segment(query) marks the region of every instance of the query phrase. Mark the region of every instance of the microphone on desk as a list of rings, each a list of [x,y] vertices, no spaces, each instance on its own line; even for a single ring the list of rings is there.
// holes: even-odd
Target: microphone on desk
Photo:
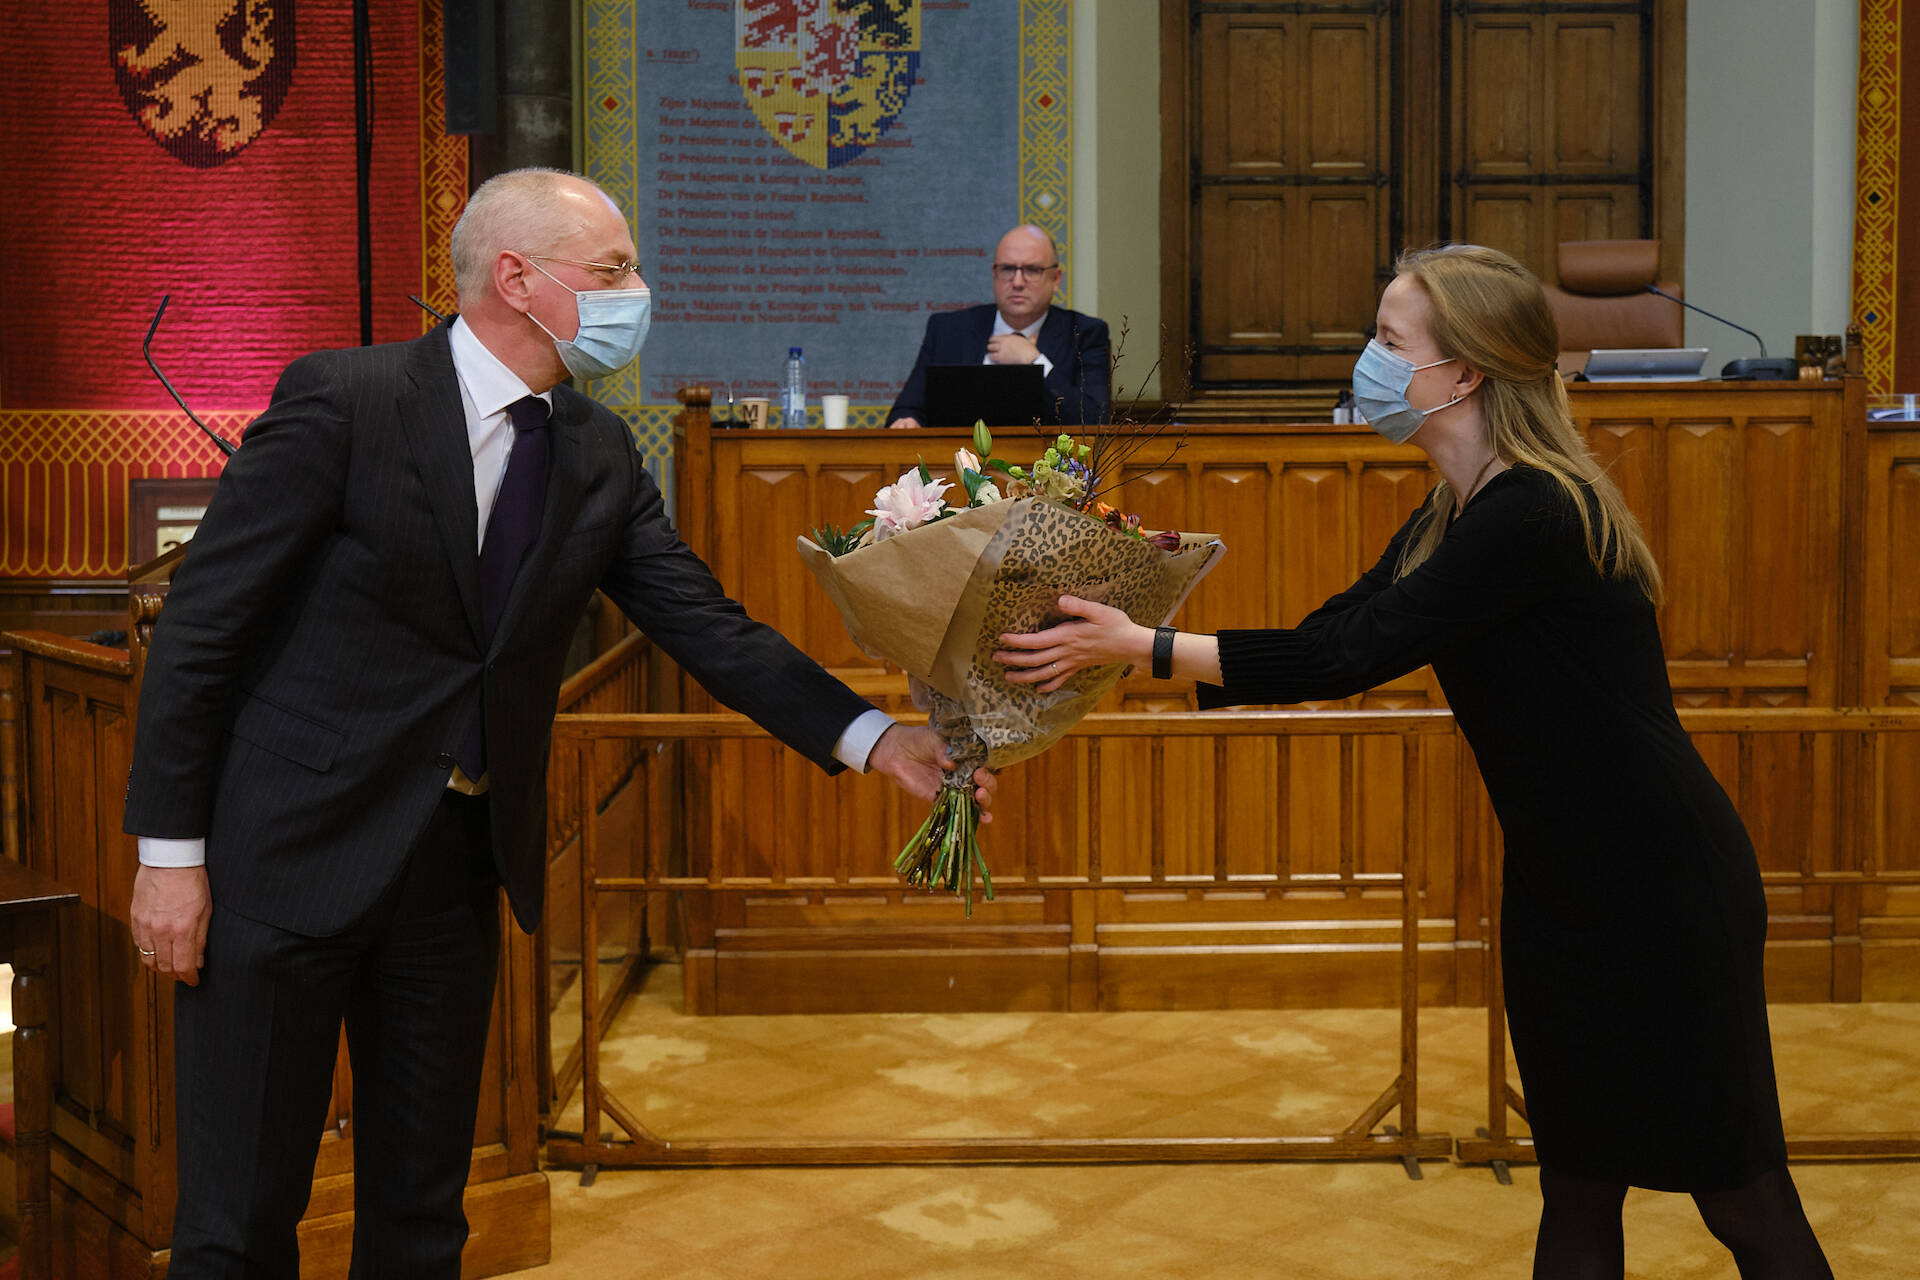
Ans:
[[[1652,284],[1647,284],[1646,291],[1667,299],[1716,321],[1754,337],[1760,348],[1760,358],[1734,359],[1723,366],[1721,374],[1722,379],[1737,380],[1794,380],[1798,378],[1798,365],[1791,358],[1772,358],[1767,356],[1764,340],[1754,331],[1667,292]]]
[[[164,294],[151,322],[143,344],[143,355],[153,373],[174,400],[194,424],[202,430],[226,456],[230,457],[237,451],[237,446],[215,431],[194,413],[158,366],[151,354],[151,344],[171,295]]]

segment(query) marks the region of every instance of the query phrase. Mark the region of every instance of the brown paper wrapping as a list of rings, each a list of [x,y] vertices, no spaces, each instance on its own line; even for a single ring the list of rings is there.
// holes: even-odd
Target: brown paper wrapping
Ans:
[[[1091,516],[1046,500],[1028,498],[989,504],[835,558],[802,536],[798,549],[864,651],[900,667],[959,705],[986,752],[987,766],[997,769],[1042,752],[1099,702],[1127,670],[1119,665],[1082,669],[1052,694],[1008,682],[993,657],[1000,634],[1042,630],[1065,619],[1056,602],[1063,593],[1121,608],[1137,623],[1154,627],[1166,623],[1225,549],[1213,535],[1185,534],[1180,547],[1170,552],[1114,530]]]

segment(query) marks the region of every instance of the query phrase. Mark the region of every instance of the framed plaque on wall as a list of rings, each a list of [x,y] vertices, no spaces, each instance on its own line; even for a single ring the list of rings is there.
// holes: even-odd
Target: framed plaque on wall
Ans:
[[[129,543],[129,570],[135,569],[190,540],[211,499],[218,481],[217,477],[198,478],[134,478],[129,480],[128,525]]]

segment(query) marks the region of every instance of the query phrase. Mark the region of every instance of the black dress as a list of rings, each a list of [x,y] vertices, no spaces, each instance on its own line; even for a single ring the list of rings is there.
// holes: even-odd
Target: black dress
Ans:
[[[1201,686],[1203,707],[1345,698],[1430,662],[1480,768],[1505,837],[1504,974],[1512,1039],[1541,1163],[1571,1176],[1673,1191],[1731,1190],[1786,1162],[1761,973],[1767,913],[1754,852],[1737,813],[1677,722],[1653,608],[1632,583],[1602,578],[1590,565],[1575,504],[1548,474],[1522,466],[1493,476],[1454,521],[1430,559],[1397,582],[1392,574],[1415,520],[1402,527],[1377,565],[1293,629],[1220,632],[1221,687]]]

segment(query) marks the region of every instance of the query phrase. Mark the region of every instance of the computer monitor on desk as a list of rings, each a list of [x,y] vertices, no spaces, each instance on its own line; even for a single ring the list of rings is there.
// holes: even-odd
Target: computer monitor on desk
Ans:
[[[928,427],[957,426],[971,427],[978,421],[992,426],[1025,425],[1044,415],[1045,393],[1042,367],[1038,364],[1004,365],[1003,364],[931,365],[927,368],[926,421]]]
[[[1595,382],[1617,382],[1628,381],[1653,382],[1702,380],[1701,370],[1708,353],[1708,348],[1639,348],[1635,349],[1592,349],[1582,371],[1587,380]]]

